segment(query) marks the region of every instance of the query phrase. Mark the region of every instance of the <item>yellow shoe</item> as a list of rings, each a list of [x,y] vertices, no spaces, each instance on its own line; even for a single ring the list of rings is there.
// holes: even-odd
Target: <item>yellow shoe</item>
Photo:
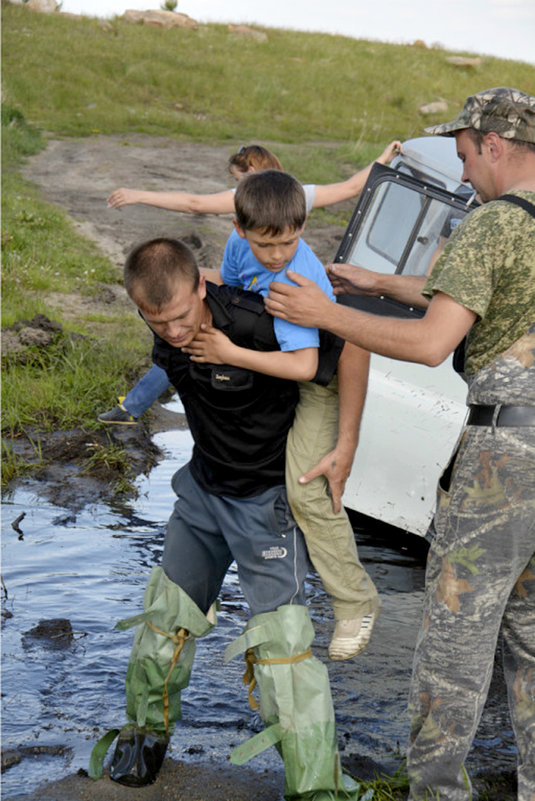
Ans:
[[[106,412],[100,414],[97,418],[99,422],[110,425],[114,424],[123,425],[135,425],[139,421],[131,415],[122,405],[122,400],[125,398],[119,398],[119,404],[112,409]]]

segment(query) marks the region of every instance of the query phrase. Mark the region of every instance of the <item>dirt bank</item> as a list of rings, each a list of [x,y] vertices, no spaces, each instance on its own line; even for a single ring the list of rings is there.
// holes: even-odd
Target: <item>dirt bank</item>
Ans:
[[[106,776],[97,781],[81,775],[68,776],[60,781],[41,785],[35,793],[28,797],[26,801],[254,801],[282,801],[283,774],[258,774],[246,768],[216,764],[195,766],[166,759],[156,783],[148,787],[135,789],[122,786],[112,781]]]
[[[81,774],[69,776],[57,782],[45,783],[25,801],[283,801],[284,774],[281,768],[260,773],[249,767],[218,763],[194,765],[166,759],[156,782],[149,787],[136,789],[122,786],[110,780],[107,775],[96,782]],[[370,779],[384,774],[380,765],[368,761],[352,766],[357,773]],[[397,793],[394,789],[392,798],[402,800],[407,794],[402,791]]]

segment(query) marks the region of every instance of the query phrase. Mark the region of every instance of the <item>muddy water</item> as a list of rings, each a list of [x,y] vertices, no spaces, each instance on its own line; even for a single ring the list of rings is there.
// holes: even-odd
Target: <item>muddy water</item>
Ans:
[[[188,430],[156,436],[169,455],[148,477],[139,481],[139,498],[123,510],[91,505],[78,514],[44,503],[25,489],[18,491],[3,503],[2,574],[8,594],[3,603],[2,676],[2,749],[14,764],[2,775],[3,799],[25,798],[44,780],[52,781],[86,767],[93,742],[107,729],[123,723],[123,681],[133,634],[113,630],[114,622],[139,611],[148,574],[161,555],[166,521],[172,501],[169,484],[172,473],[189,458],[191,443]],[[383,610],[368,650],[357,659],[342,663],[328,663],[338,721],[342,758],[348,767],[366,758],[392,772],[400,763],[407,739],[406,697],[423,590],[423,556],[382,529],[368,527],[356,530],[361,557],[382,594]],[[232,747],[260,729],[260,721],[248,709],[240,659],[225,666],[221,658],[226,645],[240,633],[248,615],[232,568],[224,585],[217,630],[197,645],[196,670],[182,701],[184,719],[174,736],[170,756],[184,761],[209,762],[226,761]],[[469,765],[471,771],[513,769],[514,749],[501,678],[497,672]],[[310,580],[310,606],[317,634],[314,653],[327,663],[326,652],[332,626],[332,612],[318,580]],[[50,638],[27,633],[40,621],[59,618],[69,620],[73,632]],[[260,770],[281,768],[273,748],[252,763]],[[23,511],[25,515],[18,525],[20,534],[11,525]]]

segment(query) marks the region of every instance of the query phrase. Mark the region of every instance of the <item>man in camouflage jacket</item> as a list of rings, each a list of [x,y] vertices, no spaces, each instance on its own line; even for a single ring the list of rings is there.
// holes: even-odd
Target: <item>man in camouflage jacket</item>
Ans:
[[[469,411],[457,450],[439,482],[437,509],[431,529],[422,625],[417,641],[410,695],[411,730],[407,764],[413,801],[434,798],[443,801],[468,801],[472,789],[463,764],[473,740],[488,691],[498,640],[503,640],[504,665],[512,719],[518,750],[518,798],[522,801],[535,801],[535,97],[501,86],[469,97],[456,121],[426,129],[429,133],[456,136],[457,152],[464,165],[463,178],[477,190],[484,204],[467,216],[452,235],[423,289],[431,299],[426,315],[418,321],[376,317],[337,304],[335,314],[307,281],[290,276],[300,287],[273,285],[267,310],[290,321],[328,329],[363,347],[386,356],[435,366],[442,362],[467,334],[465,362]]]

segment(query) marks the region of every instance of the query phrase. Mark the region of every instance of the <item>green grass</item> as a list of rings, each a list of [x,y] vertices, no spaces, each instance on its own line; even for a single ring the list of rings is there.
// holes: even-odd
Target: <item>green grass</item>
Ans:
[[[22,179],[18,170],[25,157],[38,151],[45,143],[36,128],[28,125],[20,111],[4,106],[2,110],[3,173],[2,226],[3,269],[2,274],[2,326],[7,329],[19,320],[30,319],[41,312],[62,326],[50,348],[29,348],[22,358],[16,354],[3,358],[2,405],[2,430],[5,435],[16,436],[30,429],[35,437],[35,453],[39,457],[39,433],[83,425],[87,429],[96,428],[96,412],[109,406],[114,396],[125,393],[150,363],[149,336],[141,329],[134,310],[110,316],[81,311],[73,318],[65,312],[63,298],[95,294],[100,282],[118,282],[118,272],[90,242],[77,235],[72,225],[58,209],[42,201],[36,189]],[[3,487],[13,478],[29,471],[30,465],[3,444],[2,481]],[[41,460],[37,458],[31,461],[35,468],[40,467]]]
[[[117,394],[124,394],[139,373],[150,364],[149,342],[139,335],[139,323],[136,328],[132,327],[124,339],[115,333],[111,336],[94,337],[76,338],[72,342],[67,334],[59,333],[55,344],[45,349],[37,348],[30,354],[32,358],[22,364],[14,358],[6,360],[4,367],[3,396],[3,430],[16,434],[28,427],[37,427],[44,431],[73,428],[83,422],[85,428],[96,428],[95,411],[105,409]],[[135,342],[132,348],[128,342]]]
[[[359,801],[402,801],[407,798],[409,789],[408,780],[403,768],[400,768],[394,776],[376,776],[375,780],[367,781],[360,781],[360,792]]]
[[[125,22],[117,17],[108,27],[93,18],[74,20],[60,14],[35,14],[20,5],[3,6],[3,64],[5,101],[22,110],[30,122],[57,135],[83,136],[95,133],[139,132],[200,139],[260,139],[285,142],[300,142],[329,139],[343,143],[377,144],[421,134],[422,125],[436,121],[436,116],[423,119],[418,111],[419,104],[443,97],[450,102],[450,115],[461,107],[467,95],[486,87],[500,85],[517,86],[528,92],[535,92],[535,69],[528,64],[488,57],[478,69],[458,68],[444,61],[448,51],[371,42],[333,35],[266,29],[268,41],[264,43],[235,36],[223,25],[205,25],[196,30],[176,29],[164,30]]]
[[[116,444],[102,445],[95,443],[92,453],[85,459],[82,474],[94,474],[104,470],[107,474],[118,475],[117,479],[110,488],[112,496],[127,495],[131,497],[138,493],[133,482],[134,476],[127,451],[121,446]]]

